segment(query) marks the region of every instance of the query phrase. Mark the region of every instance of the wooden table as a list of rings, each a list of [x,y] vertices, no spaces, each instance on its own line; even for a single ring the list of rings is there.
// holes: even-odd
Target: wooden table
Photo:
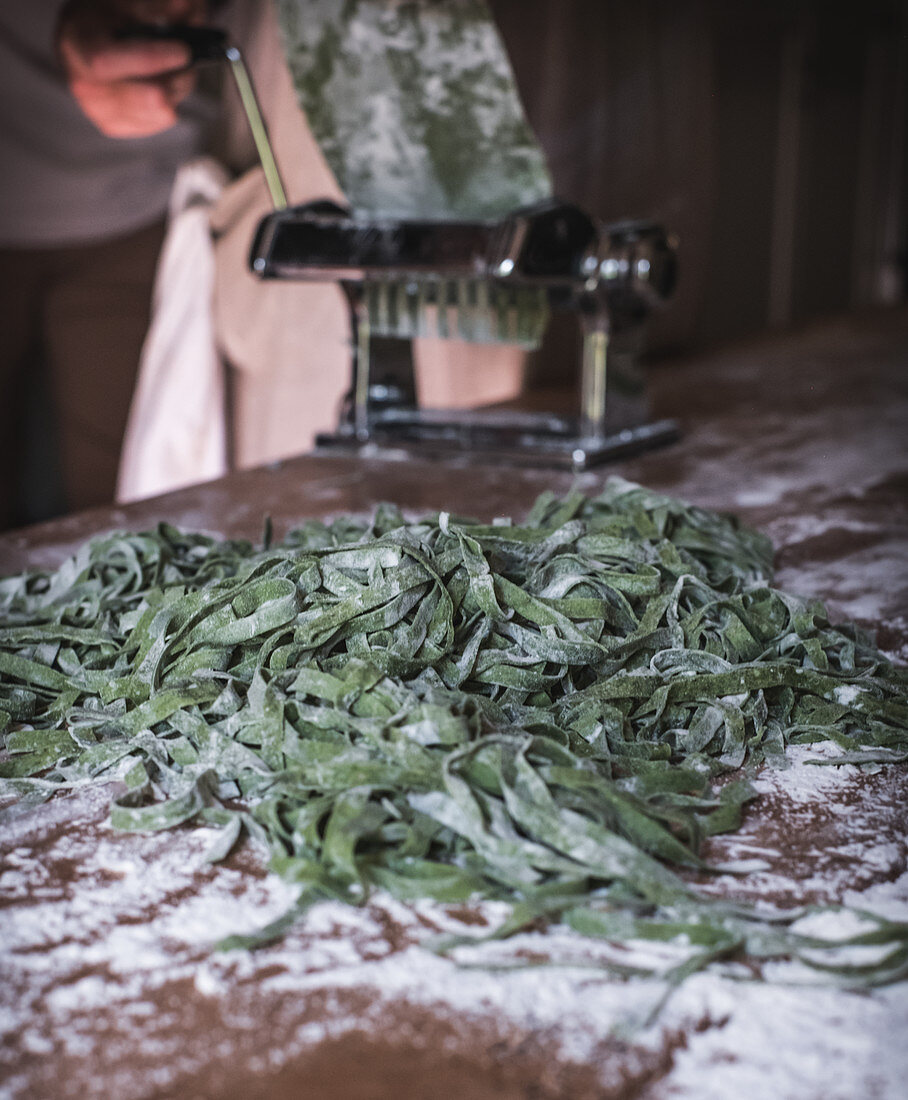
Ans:
[[[657,1027],[628,1036],[614,1030],[625,990],[591,971],[498,973],[488,967],[449,970],[416,944],[423,929],[464,915],[378,904],[348,919],[332,909],[296,928],[281,945],[250,957],[212,956],[207,943],[255,913],[272,917],[286,901],[286,888],[262,872],[255,853],[246,848],[217,870],[201,862],[203,843],[194,831],[141,837],[114,833],[105,823],[108,789],[56,799],[0,825],[0,1020],[5,1031],[0,1066],[0,1097],[371,1097],[698,1097],[891,1097],[908,1074],[904,1043],[886,1041],[908,1025],[905,988],[865,997],[695,979],[672,1003]],[[900,664],[908,655],[908,310],[894,310],[837,319],[805,330],[652,367],[654,415],[679,418],[684,438],[668,448],[581,475],[453,462],[305,456],[122,508],[98,509],[0,537],[0,574],[56,564],[88,535],[114,527],[145,528],[159,521],[257,540],[269,514],[277,536],[303,517],[369,511],[378,500],[394,501],[413,513],[441,508],[482,518],[523,513],[541,490],[578,486],[589,493],[614,473],[713,509],[733,511],[774,539],[780,587],[826,600],[834,622],[849,619],[875,632],[880,646]],[[835,900],[852,890],[908,915],[905,766],[878,771],[797,768],[764,781],[764,798],[751,810],[738,843],[773,853],[771,879],[751,882],[754,896],[782,901]]]
[[[665,360],[650,370],[654,417],[677,417],[684,430],[681,443],[578,476],[579,486],[589,492],[614,473],[709,508],[732,511],[767,532],[778,547],[779,585],[827,599],[834,614],[882,631],[881,643],[897,650],[908,640],[908,538],[908,492],[908,312],[898,310],[875,312],[690,358]],[[443,508],[481,518],[522,512],[543,489],[565,490],[576,481],[569,473],[501,466],[494,469],[451,463],[303,456],[125,507],[98,509],[0,536],[0,574],[56,563],[91,534],[114,527],[143,528],[161,521],[250,539],[260,538],[265,515],[273,518],[276,536],[301,518],[350,511],[368,513],[377,501],[390,500],[414,512]]]

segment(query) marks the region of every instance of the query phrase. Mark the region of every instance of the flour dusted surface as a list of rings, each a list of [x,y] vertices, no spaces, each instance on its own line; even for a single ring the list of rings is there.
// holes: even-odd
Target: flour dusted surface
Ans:
[[[247,1075],[264,1083],[296,1066],[321,1046],[361,1039],[448,1055],[487,1044],[484,1056],[505,1066],[524,1057],[550,1067],[540,1079],[541,1096],[620,1096],[644,1086],[647,1100],[675,1097],[807,1098],[900,1097],[908,1066],[903,1036],[908,1028],[908,990],[904,984],[863,995],[817,984],[817,977],[796,964],[773,964],[766,983],[730,969],[693,976],[672,996],[654,1024],[644,1022],[664,991],[657,981],[615,980],[589,964],[602,960],[653,961],[654,950],[671,955],[672,945],[618,947],[556,927],[439,956],[420,944],[433,933],[477,931],[502,919],[502,906],[405,905],[380,894],[362,909],[329,902],[316,907],[279,943],[254,953],[212,951],[212,943],[228,934],[254,930],[285,911],[294,893],[280,878],[262,873],[255,852],[246,849],[218,869],[204,863],[209,830],[180,830],[163,835],[118,834],[105,823],[110,789],[88,787],[17,818],[6,829],[0,886],[2,960],[0,1094],[5,1100],[33,1097],[232,1095],[230,1082]],[[906,842],[899,818],[908,784],[903,770],[816,767],[806,761],[835,752],[829,745],[795,749],[789,770],[764,770],[758,780],[762,800],[738,834],[715,842],[714,859],[762,856],[769,868],[741,879],[722,875],[712,889],[761,902],[842,901],[899,919],[908,919]],[[850,932],[845,914],[828,919],[825,933]]]

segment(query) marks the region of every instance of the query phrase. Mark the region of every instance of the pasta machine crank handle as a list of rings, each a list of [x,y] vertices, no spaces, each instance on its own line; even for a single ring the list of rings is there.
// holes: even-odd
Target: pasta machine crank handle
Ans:
[[[129,23],[115,31],[115,37],[122,40],[139,39],[158,41],[178,41],[184,43],[190,50],[192,64],[224,60],[228,62],[265,176],[272,203],[276,210],[285,209],[288,204],[286,194],[253,83],[239,47],[233,44],[224,30],[215,27],[168,23],[163,24]]]

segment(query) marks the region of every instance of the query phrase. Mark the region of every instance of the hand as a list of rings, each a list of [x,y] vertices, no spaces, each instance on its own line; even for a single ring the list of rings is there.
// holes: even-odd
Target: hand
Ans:
[[[177,121],[176,107],[194,87],[195,73],[187,67],[191,59],[189,48],[178,41],[117,38],[117,32],[135,23],[203,23],[206,15],[206,0],[71,0],[62,7],[56,37],[58,54],[71,91],[85,115],[107,136],[119,138],[146,137],[166,130]]]

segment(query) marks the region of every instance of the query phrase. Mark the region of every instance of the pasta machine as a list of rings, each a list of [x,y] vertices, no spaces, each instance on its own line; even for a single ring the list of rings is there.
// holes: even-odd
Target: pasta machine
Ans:
[[[353,450],[376,447],[446,453],[465,452],[503,461],[582,468],[673,440],[678,433],[675,421],[648,422],[644,385],[635,360],[643,323],[651,309],[672,292],[677,263],[673,243],[660,227],[644,221],[599,225],[576,206],[550,199],[522,208],[497,221],[386,217],[357,214],[326,200],[289,208],[256,95],[239,49],[218,28],[128,24],[121,37],[178,38],[189,46],[194,62],[226,60],[231,67],[275,208],[259,225],[251,250],[250,265],[261,277],[339,282],[349,306],[353,378],[337,432],[317,436],[318,448]],[[574,416],[495,407],[458,413],[418,407],[409,355],[401,352],[402,342],[422,335],[538,347],[552,310],[574,313],[581,337],[579,410]]]
[[[360,217],[330,201],[274,210],[260,224],[251,249],[250,265],[261,277],[338,281],[347,298],[351,326],[352,380],[337,432],[318,436],[320,449],[388,448],[431,453],[467,452],[514,463],[582,468],[667,442],[678,436],[675,421],[648,422],[643,381],[635,360],[643,323],[652,308],[669,295],[675,282],[676,256],[673,242],[660,227],[644,221],[599,225],[574,205],[551,200],[518,210],[498,222]],[[426,336],[538,346],[552,311],[568,311],[577,318],[581,344],[579,409],[575,416],[498,407],[458,411],[419,408],[412,382],[383,369],[378,347],[387,355],[387,341]]]

